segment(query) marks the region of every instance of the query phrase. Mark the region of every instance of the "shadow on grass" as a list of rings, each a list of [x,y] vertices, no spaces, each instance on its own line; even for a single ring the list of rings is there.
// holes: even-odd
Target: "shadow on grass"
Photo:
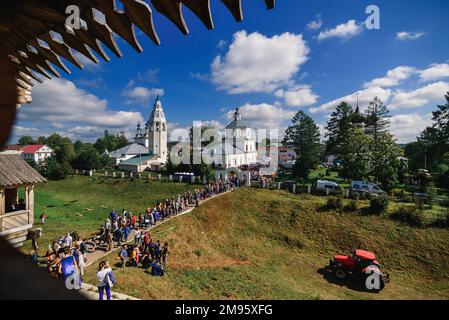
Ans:
[[[339,279],[329,270],[325,268],[321,268],[317,270],[318,274],[322,275],[325,280],[332,284],[333,284],[337,285],[341,287],[345,287],[351,290],[357,292],[361,292],[372,293],[374,292],[369,291],[361,284],[360,279],[357,279],[357,277],[351,275],[346,279]]]

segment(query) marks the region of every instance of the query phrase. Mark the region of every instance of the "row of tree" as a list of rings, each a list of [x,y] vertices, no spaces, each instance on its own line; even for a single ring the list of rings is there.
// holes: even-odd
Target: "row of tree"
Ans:
[[[105,131],[104,136],[96,140],[94,144],[82,142],[78,140],[73,143],[70,138],[54,133],[48,137],[42,136],[35,140],[29,136],[24,136],[19,139],[19,144],[23,146],[30,144],[46,144],[54,150],[53,156],[46,159],[44,163],[40,164],[36,164],[33,160],[29,161],[32,166],[50,179],[63,179],[68,175],[72,173],[74,169],[98,169],[106,167],[110,164],[110,157],[104,153],[106,150],[111,151],[125,146],[129,144],[126,138],[123,134],[117,135],[112,135]]]
[[[405,150],[399,146],[390,131],[390,116],[388,108],[376,97],[369,104],[365,114],[361,114],[358,107],[356,108],[345,102],[340,103],[331,114],[326,126],[326,142],[321,144],[319,128],[312,118],[303,111],[299,111],[292,120],[292,125],[287,128],[283,142],[284,145],[294,148],[298,156],[294,169],[294,174],[300,178],[307,178],[309,172],[324,160],[325,155],[334,155],[341,166],[341,172],[344,177],[352,179],[371,179],[384,185],[396,183],[408,171],[407,162],[404,156],[408,158],[410,163],[410,169],[417,169],[425,167],[444,175],[449,175],[449,92],[446,96],[447,104],[438,107],[437,111],[433,112],[433,125],[423,131],[417,141],[405,146]]]

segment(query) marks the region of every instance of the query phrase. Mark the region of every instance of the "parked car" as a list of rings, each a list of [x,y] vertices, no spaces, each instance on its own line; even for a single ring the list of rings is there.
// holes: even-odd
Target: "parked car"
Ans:
[[[351,181],[350,192],[350,196],[354,196],[362,194],[367,195],[379,195],[384,193],[386,192],[382,190],[375,184],[370,182],[362,181]]]
[[[329,194],[336,194],[340,192],[341,190],[341,188],[338,183],[332,181],[324,180],[318,180],[316,183],[316,191],[320,193],[326,193],[327,188],[329,190]]]

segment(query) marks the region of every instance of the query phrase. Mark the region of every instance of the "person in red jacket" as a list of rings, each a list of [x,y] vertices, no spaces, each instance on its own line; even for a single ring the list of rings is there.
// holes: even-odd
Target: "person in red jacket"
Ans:
[[[137,218],[134,214],[131,218],[131,223],[132,229],[135,229],[135,227],[137,220]]]
[[[42,212],[39,218],[40,219],[40,223],[43,224],[45,224],[45,220],[47,216],[46,215],[44,212]]]

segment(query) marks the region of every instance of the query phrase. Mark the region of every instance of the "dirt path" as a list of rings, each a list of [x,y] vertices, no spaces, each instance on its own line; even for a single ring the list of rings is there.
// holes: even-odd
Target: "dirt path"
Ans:
[[[97,246],[96,250],[87,254],[87,260],[86,267],[88,267],[100,260],[106,256],[117,251],[120,247],[115,247],[113,250],[109,251],[106,250],[106,245]],[[144,231],[149,231],[173,219],[189,213],[196,207],[194,206],[189,206],[189,208],[182,212],[178,214],[157,222],[157,224]],[[134,230],[129,234],[127,244],[134,243],[135,231]],[[203,203],[232,191],[232,190],[219,194],[214,196],[200,202],[200,206]],[[126,242],[121,242],[124,244]]]

